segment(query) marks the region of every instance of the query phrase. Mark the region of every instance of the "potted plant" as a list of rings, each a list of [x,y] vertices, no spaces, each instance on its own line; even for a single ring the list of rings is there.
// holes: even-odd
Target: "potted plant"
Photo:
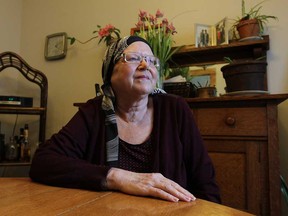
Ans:
[[[195,97],[196,93],[196,89],[195,88],[192,84],[189,79],[189,67],[178,67],[176,68],[170,68],[166,70],[168,70],[168,74],[166,78],[167,80],[163,82],[163,88],[167,93],[174,94],[184,97]],[[183,79],[183,81],[171,82],[169,82],[169,79],[174,79],[176,78]],[[167,81],[168,79],[168,83]]]
[[[98,34],[83,42],[72,36],[68,36],[67,39],[67,40],[71,42],[68,44],[73,45],[76,41],[82,44],[85,44],[97,38],[100,38],[98,44],[99,44],[104,41],[107,47],[112,41],[116,39],[120,39],[120,30],[112,25],[111,24],[107,24],[106,26],[102,28],[100,25],[97,25],[98,30],[93,31],[93,34]]]
[[[221,68],[226,85],[226,92],[231,94],[236,93],[251,93],[255,94],[260,93],[267,93],[267,67],[266,56],[264,56],[254,60],[236,61],[226,57],[225,60],[230,63]]]
[[[270,15],[265,15],[261,14],[262,5],[266,0],[263,1],[250,8],[250,10],[246,12],[245,4],[245,0],[242,0],[242,5],[241,9],[242,13],[241,17],[235,20],[235,22],[232,27],[233,28],[235,34],[235,30],[237,29],[240,39],[248,39],[252,37],[253,39],[258,38],[263,34],[265,25],[267,25],[269,19],[279,20],[276,16]]]
[[[159,76],[157,87],[162,88],[163,86],[163,82],[165,78],[169,76],[169,66],[168,61],[174,53],[176,53],[182,46],[175,48],[177,49],[171,49],[174,42],[173,37],[177,32],[172,22],[169,22],[167,18],[165,18],[163,13],[158,9],[155,15],[149,14],[144,10],[140,10],[138,17],[138,21],[135,27],[139,30],[133,33],[145,39],[146,39],[152,48],[154,55],[158,57],[160,61],[160,66],[158,70]]]
[[[217,91],[216,87],[214,86],[206,86],[204,87],[198,87],[196,90],[196,97],[205,98],[216,97]]]

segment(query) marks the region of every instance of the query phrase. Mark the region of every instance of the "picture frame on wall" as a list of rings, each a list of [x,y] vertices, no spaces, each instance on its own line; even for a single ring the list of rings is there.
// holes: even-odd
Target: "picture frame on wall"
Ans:
[[[196,23],[195,26],[195,47],[202,47],[211,46],[213,43],[213,38],[212,25],[202,24]]]
[[[200,87],[215,87],[216,85],[216,68],[207,68],[205,69],[190,70],[189,72],[189,75],[191,78],[190,82],[195,86]]]
[[[227,20],[228,20],[227,17],[222,18],[220,21],[215,24],[215,40],[216,44],[214,45],[218,45],[229,44],[229,32]]]
[[[58,32],[60,33],[56,33],[48,35],[46,37],[44,52],[45,59],[50,61],[53,60],[57,60],[65,58],[65,57],[67,53],[67,33],[65,32]]]

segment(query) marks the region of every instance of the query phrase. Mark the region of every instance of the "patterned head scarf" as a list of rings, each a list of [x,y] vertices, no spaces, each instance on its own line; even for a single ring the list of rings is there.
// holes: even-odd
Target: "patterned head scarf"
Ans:
[[[102,78],[104,83],[105,84],[101,87],[105,89],[106,86],[111,86],[111,82],[110,84],[113,69],[115,65],[126,48],[132,43],[140,41],[145,43],[150,47],[151,51],[152,49],[149,44],[146,40],[138,36],[128,36],[113,42],[107,49],[105,54],[103,63],[102,68]]]
[[[113,70],[115,65],[126,48],[131,44],[135,42],[140,41],[145,43],[151,48],[148,42],[142,38],[137,36],[127,36],[112,43],[107,49],[104,58],[102,68],[102,73],[103,83],[102,88],[104,95],[102,102],[102,108],[105,114],[105,133],[106,149],[107,163],[117,167],[118,156],[119,142],[115,110],[114,108],[115,96],[111,86],[111,78]],[[155,90],[158,92],[160,90]]]

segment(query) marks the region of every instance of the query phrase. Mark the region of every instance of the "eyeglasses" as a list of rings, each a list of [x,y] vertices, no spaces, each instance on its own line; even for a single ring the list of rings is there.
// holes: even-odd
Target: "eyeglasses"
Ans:
[[[158,67],[160,64],[159,59],[156,57],[152,55],[146,55],[144,56],[138,53],[132,52],[128,52],[126,53],[122,53],[121,56],[125,62],[130,63],[140,64],[144,59],[147,62],[148,66],[155,65],[153,66]]]

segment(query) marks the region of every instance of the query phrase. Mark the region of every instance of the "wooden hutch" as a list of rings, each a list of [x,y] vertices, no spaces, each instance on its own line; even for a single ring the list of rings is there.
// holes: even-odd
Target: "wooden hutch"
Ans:
[[[281,214],[281,202],[278,135],[277,110],[277,105],[288,98],[288,94],[261,94],[255,95],[222,96],[211,98],[185,98],[190,106],[204,140],[204,142],[213,161],[216,171],[216,178],[220,187],[222,200],[223,204],[231,207],[240,209],[258,215],[270,215],[272,216]],[[171,67],[181,66],[207,65],[224,63],[224,57],[228,56],[232,59],[255,59],[266,54],[269,49],[269,36],[265,36],[262,40],[258,40],[242,42],[234,42],[229,44],[217,46],[196,48],[192,46],[185,46],[173,55],[170,63]]]

